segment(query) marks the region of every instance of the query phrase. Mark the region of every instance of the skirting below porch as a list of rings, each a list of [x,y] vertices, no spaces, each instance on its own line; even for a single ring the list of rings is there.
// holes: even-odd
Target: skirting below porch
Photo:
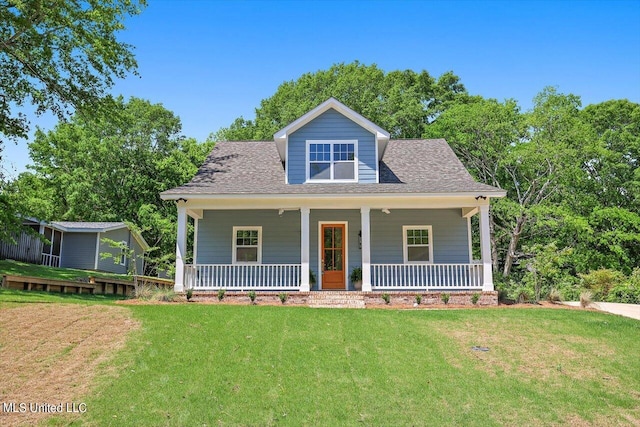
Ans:
[[[440,291],[428,292],[398,291],[381,292],[331,291],[292,292],[255,291],[255,305],[277,305],[342,308],[383,308],[412,309],[442,307],[498,306],[498,291],[458,291],[444,292]],[[221,301],[217,291],[193,291],[192,301],[206,303],[251,305],[251,300],[248,292],[226,291]],[[418,294],[421,300],[419,305],[416,305],[416,298]],[[286,300],[282,302],[283,295]],[[384,298],[388,297],[389,302]]]

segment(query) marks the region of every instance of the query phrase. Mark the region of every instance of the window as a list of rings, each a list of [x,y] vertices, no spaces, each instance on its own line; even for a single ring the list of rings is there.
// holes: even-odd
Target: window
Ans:
[[[127,242],[121,240],[120,245],[121,250],[120,255],[119,264],[123,266],[126,265],[126,257],[128,248],[127,246]]]
[[[324,182],[329,181],[350,182],[357,181],[357,140],[341,140],[331,141],[307,140],[308,154],[307,181],[314,182]]]
[[[403,246],[404,252],[404,263],[431,263],[433,258],[433,251],[431,226],[403,226],[403,238],[404,242]]]
[[[261,241],[262,227],[233,227],[233,263],[261,263]]]

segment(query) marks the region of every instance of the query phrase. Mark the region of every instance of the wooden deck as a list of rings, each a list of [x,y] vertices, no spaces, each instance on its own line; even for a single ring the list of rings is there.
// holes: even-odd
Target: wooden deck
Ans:
[[[113,279],[102,279],[96,278],[93,283],[82,281],[72,281],[25,276],[9,275],[3,275],[2,286],[9,289],[24,290],[37,290],[51,292],[76,293],[101,294],[113,294],[128,295],[133,292],[133,282]]]

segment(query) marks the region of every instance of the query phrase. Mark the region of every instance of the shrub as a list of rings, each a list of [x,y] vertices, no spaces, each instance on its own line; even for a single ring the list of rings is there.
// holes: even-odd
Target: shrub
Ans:
[[[450,295],[447,293],[442,293],[441,296],[441,300],[442,300],[444,304],[448,304],[448,303],[450,299]]]
[[[249,291],[248,295],[252,304],[255,304],[256,294],[256,292],[252,290],[253,291]]]
[[[587,290],[584,290],[580,295],[580,303],[583,308],[585,308],[589,306],[593,300],[593,295],[591,291]]]
[[[172,288],[163,288],[159,289],[157,288],[153,293],[153,300],[167,302],[172,302],[176,300],[176,295]]]
[[[387,304],[391,303],[390,302],[390,295],[388,293],[384,293],[382,296],[382,298],[385,302]]]
[[[140,299],[143,300],[147,300],[151,299],[158,288],[156,286],[152,285],[143,285],[136,287],[134,290],[134,298]]]
[[[193,295],[193,291],[192,289],[188,289],[186,292],[186,295],[187,301],[191,301]]]
[[[471,296],[471,301],[473,305],[476,305],[478,302],[480,298],[480,293],[476,292]]]
[[[418,293],[415,297],[415,301],[417,305],[420,305],[422,300],[422,296],[419,294]]]
[[[219,289],[217,293],[218,300],[221,301],[224,299],[226,291],[225,289]]]
[[[640,304],[640,268],[636,268],[624,283],[614,286],[610,291],[607,297],[607,302],[614,302],[636,304]]]
[[[547,297],[548,301],[551,302],[560,302],[562,299],[561,294],[559,290],[555,288],[552,288]]]
[[[283,304],[287,301],[288,295],[286,292],[280,292],[279,294],[279,298],[282,304]]]
[[[579,274],[582,283],[582,287],[592,292],[592,297],[594,301],[606,300],[609,292],[612,288],[624,282],[625,278],[624,274],[618,271],[609,269],[600,269],[598,270],[594,270],[586,274]]]
[[[513,289],[510,294],[511,299],[518,303],[522,303],[531,302],[534,298],[534,290],[524,286],[520,286]]]

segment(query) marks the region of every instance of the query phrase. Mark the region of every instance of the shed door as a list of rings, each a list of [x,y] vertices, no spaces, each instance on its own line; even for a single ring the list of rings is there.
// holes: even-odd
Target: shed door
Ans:
[[[345,257],[345,224],[323,224],[321,228],[322,244],[322,258],[321,262],[322,270],[322,289],[337,290],[345,290],[345,265],[344,261]]]

